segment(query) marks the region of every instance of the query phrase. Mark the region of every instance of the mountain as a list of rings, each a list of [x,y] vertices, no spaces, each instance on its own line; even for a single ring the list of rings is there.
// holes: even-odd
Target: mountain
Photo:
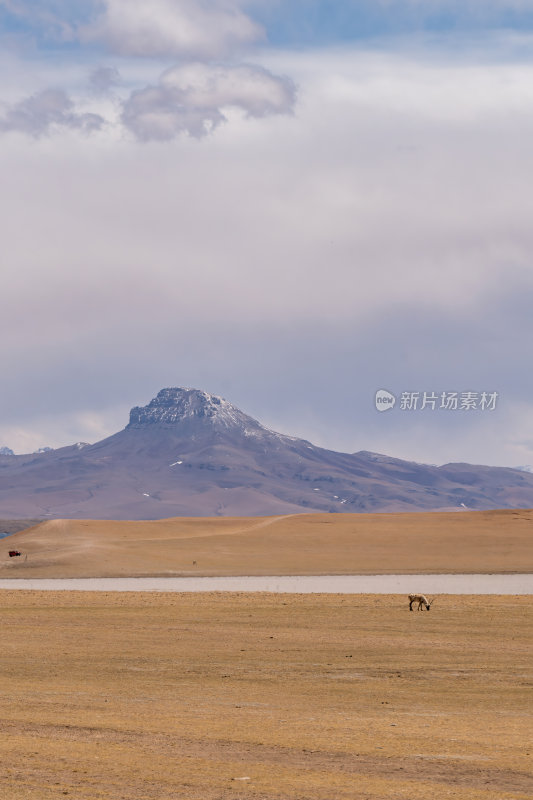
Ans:
[[[5,455],[10,456],[14,455],[14,451],[9,448],[10,447],[3,446],[1,447],[0,448],[0,455]]]
[[[366,451],[349,454],[322,449],[309,442],[269,430],[224,399],[196,389],[165,388],[146,406],[132,408],[128,425],[121,431],[92,445],[80,442],[69,447],[28,455],[0,455],[0,518],[13,519],[24,517],[155,519],[177,516],[253,516],[310,512],[357,512],[515,508],[533,508],[533,474],[514,469],[455,464],[436,466],[414,463]]]

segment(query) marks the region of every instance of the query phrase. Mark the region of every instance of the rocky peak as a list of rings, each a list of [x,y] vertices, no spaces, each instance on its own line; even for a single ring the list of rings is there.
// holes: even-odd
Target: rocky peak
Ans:
[[[136,428],[151,425],[177,425],[186,421],[203,421],[223,427],[261,427],[256,421],[246,415],[227,401],[220,397],[200,390],[189,388],[164,388],[145,407],[135,407],[131,410],[128,428]]]

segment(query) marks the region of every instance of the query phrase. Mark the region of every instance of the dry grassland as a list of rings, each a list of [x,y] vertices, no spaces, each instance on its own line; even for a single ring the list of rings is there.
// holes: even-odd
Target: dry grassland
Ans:
[[[430,613],[409,613],[405,596],[30,592],[0,591],[2,609],[0,797],[10,800],[55,800],[68,796],[76,800],[365,800],[527,800],[532,797],[533,597],[439,596]]]
[[[530,509],[480,512],[389,514],[308,514],[261,518],[179,518],[155,521],[118,521],[50,520],[1,542],[0,577],[113,577],[117,576],[345,574],[440,572],[488,573],[495,572],[533,572],[533,513]],[[7,550],[16,548],[24,552],[21,559],[9,559]]]

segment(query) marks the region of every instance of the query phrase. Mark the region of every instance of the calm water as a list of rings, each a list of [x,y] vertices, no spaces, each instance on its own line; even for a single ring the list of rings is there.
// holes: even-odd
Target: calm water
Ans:
[[[0,579],[0,589],[69,590],[106,591],[210,592],[331,593],[355,594],[359,593],[382,594],[408,593],[441,594],[504,594],[508,595],[533,594],[533,574],[513,574],[471,575],[465,574],[441,575],[382,575],[360,576],[279,576],[155,578],[99,578],[77,579]]]

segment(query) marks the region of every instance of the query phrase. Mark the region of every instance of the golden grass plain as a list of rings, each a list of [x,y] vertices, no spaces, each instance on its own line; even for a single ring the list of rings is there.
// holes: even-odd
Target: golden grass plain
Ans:
[[[208,575],[292,575],[406,573],[524,573],[533,572],[533,512],[529,509],[446,513],[335,514],[305,514],[260,518],[178,518],[154,521],[52,520],[13,535],[1,542],[0,577],[65,577],[169,576]],[[7,552],[17,547],[24,555],[10,560]]]
[[[521,596],[440,596],[430,612],[410,612],[404,596],[58,592],[4,590],[0,592],[2,612],[1,685],[0,796],[9,800],[58,800],[67,796],[77,800],[436,800],[530,800],[532,793],[533,597]]]
[[[431,800],[525,800],[533,795],[531,756],[533,669],[533,597],[440,595],[430,612],[409,612],[407,598],[389,595],[287,595],[230,593],[54,592],[2,590],[0,793],[1,800],[55,800],[69,796],[78,800]],[[50,521],[9,538],[2,548],[20,548],[26,560],[2,560],[1,577],[69,577],[146,575],[333,574],[386,572],[532,572],[531,511],[445,514],[305,515],[259,519],[195,519],[136,522]]]

